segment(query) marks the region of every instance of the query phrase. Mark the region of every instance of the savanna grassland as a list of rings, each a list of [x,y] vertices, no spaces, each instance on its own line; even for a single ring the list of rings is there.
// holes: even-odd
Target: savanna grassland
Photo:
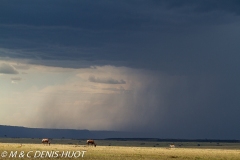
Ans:
[[[87,160],[91,159],[110,160],[110,159],[117,160],[121,160],[125,159],[130,160],[146,159],[153,160],[209,160],[240,160],[240,143],[226,143],[204,142],[200,143],[194,142],[182,142],[174,143],[177,148],[169,148],[169,142],[139,141],[118,141],[100,140],[96,140],[97,147],[90,146],[86,146],[85,140],[68,140],[64,139],[60,140],[52,140],[51,146],[40,144],[40,139],[0,139],[0,154],[5,151],[9,154],[5,158],[0,155],[0,159],[6,160],[15,159],[19,159],[23,160],[32,159],[76,159],[75,157],[69,158],[64,155],[62,158],[62,153],[67,153],[67,151],[70,153],[80,153],[85,155],[80,155],[77,159],[85,159]],[[50,153],[57,152],[59,156],[53,157],[46,157],[46,150]],[[11,151],[17,152],[16,157],[8,157]],[[45,151],[41,158],[39,154],[34,158],[36,152],[40,153]],[[23,158],[19,157],[20,152],[24,152],[25,154]],[[33,151],[28,155],[32,157],[30,159],[25,155],[30,151]]]

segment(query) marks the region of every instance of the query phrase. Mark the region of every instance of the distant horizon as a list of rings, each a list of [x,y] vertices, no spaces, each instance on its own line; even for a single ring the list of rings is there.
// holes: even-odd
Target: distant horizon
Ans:
[[[119,137],[109,138],[111,137],[103,138],[99,138],[101,139],[118,140],[125,140],[123,139],[130,140],[148,140],[155,139],[159,141],[160,140],[166,141],[170,141],[175,140],[177,142],[183,141],[187,141],[191,142],[192,141],[197,142],[195,141],[204,142],[208,142],[212,141],[217,142],[240,142],[240,139],[223,139],[205,138],[170,138],[152,137],[135,137],[135,138],[130,136],[131,137]],[[104,130],[106,131],[100,130],[92,130],[80,129],[76,129],[52,128],[35,128],[20,126],[19,126],[1,125],[3,124],[0,125],[0,129],[1,131],[1,126],[14,127],[18,128],[18,127],[22,128],[31,129],[50,130],[71,130],[80,131],[97,132],[111,132],[129,133],[131,132],[122,131],[118,131]],[[18,138],[16,137],[2,137],[3,138]],[[69,139],[73,139],[71,138],[66,138]],[[1,137],[1,135],[0,134],[0,139]],[[133,131],[132,133],[134,133]],[[52,138],[54,138],[53,136]]]
[[[102,131],[117,132],[127,132],[129,131],[124,131],[110,130],[96,130],[82,129],[68,128],[50,128],[38,127],[34,127],[20,126],[8,125],[0,124],[0,126],[4,126],[17,127],[29,128],[34,129],[54,129],[59,130],[57,129],[62,130],[79,130],[94,131]]]

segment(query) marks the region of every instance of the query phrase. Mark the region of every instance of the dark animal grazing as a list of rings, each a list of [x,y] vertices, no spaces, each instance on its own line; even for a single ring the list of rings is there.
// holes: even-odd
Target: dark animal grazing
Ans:
[[[48,139],[42,139],[42,144],[49,144],[50,146],[50,140]]]
[[[96,148],[96,142],[95,144],[94,140],[87,140],[88,147],[90,145],[88,144],[94,145]]]

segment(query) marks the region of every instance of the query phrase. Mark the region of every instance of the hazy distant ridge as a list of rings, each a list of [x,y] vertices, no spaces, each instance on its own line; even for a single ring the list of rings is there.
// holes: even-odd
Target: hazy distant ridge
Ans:
[[[175,139],[167,138],[169,139],[154,138],[150,138],[143,134],[131,132],[109,131],[92,131],[86,130],[64,129],[57,129],[35,128],[30,128],[15,126],[10,126],[0,125],[0,137],[13,138],[54,138],[59,139],[63,138],[70,139],[91,139],[89,138],[98,139],[114,140],[123,141],[149,141],[170,142],[232,142],[230,143],[240,142],[240,140],[230,139],[225,140],[221,139]]]
[[[0,137],[19,138],[45,138],[43,137],[52,138],[68,138],[73,139],[71,138],[78,139],[84,139],[93,138],[97,139],[112,138],[124,138],[129,136],[132,137],[130,133],[125,132],[111,131],[93,131],[85,130],[65,129],[55,129],[35,128],[30,128],[14,126],[10,126],[0,125]]]

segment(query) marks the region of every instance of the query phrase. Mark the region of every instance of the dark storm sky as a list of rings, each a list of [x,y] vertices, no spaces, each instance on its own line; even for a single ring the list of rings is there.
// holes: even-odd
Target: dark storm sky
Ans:
[[[153,86],[143,89],[142,96],[149,99],[152,95],[155,99],[165,99],[161,103],[164,107],[164,118],[154,115],[147,125],[155,127],[136,129],[142,131],[149,131],[148,135],[170,138],[240,138],[240,114],[240,71],[240,2],[236,0],[201,0],[197,1],[187,0],[127,0],[117,1],[103,0],[99,1],[59,0],[43,0],[39,1],[25,0],[1,0],[0,5],[0,59],[26,61],[30,64],[68,68],[87,68],[91,66],[102,66],[109,65],[118,67],[122,66],[138,70],[145,70],[155,75],[159,81]],[[165,80],[164,83],[160,83],[162,74],[171,77],[169,81]],[[112,83],[125,84],[125,80],[110,79]],[[89,81],[96,82],[106,82],[95,77],[89,77]],[[160,114],[162,109],[157,102],[154,107],[156,112]],[[1,73],[7,72],[5,67],[0,68]],[[144,112],[148,112],[148,105],[146,101]]]

